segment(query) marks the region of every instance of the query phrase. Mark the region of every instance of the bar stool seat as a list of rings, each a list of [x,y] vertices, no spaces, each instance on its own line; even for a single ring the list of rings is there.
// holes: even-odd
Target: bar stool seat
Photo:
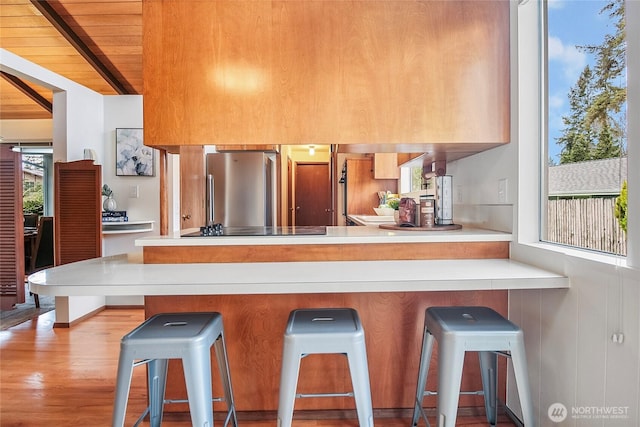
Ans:
[[[523,334],[520,328],[489,307],[431,307],[426,310],[425,315],[423,342],[412,423],[416,427],[421,416],[427,421],[422,405],[424,396],[438,394],[437,427],[455,427],[465,351],[479,351],[480,364],[483,387],[482,392],[462,392],[470,394],[484,394],[487,421],[494,426],[497,421],[497,354],[511,357],[525,427],[534,426],[534,416],[529,384]],[[438,392],[425,391],[434,339],[438,341],[439,346],[438,367]]]
[[[290,313],[284,337],[283,355],[281,375],[277,427],[290,427],[292,422],[295,398],[350,396],[354,397],[360,427],[374,427],[367,358],[364,333],[360,319],[356,310],[348,308],[326,308],[324,309],[302,309],[294,310]],[[353,393],[321,393],[309,395],[296,394],[301,357],[311,354],[329,354],[331,353],[343,354],[347,355],[353,390]]]
[[[188,402],[193,426],[204,427],[213,427],[213,414],[212,401],[225,401],[228,410],[224,425],[228,424],[230,420],[237,427],[237,421],[228,364],[221,313],[211,312],[198,313],[163,313],[152,316],[121,339],[121,343],[112,423],[112,427],[122,427],[124,423],[131,380],[134,366],[148,364],[148,407],[135,424],[138,425],[146,415],[150,414],[150,426],[161,426],[164,403]],[[169,359],[181,359],[183,367],[188,399],[165,401],[166,378]],[[212,398],[211,375],[211,345],[215,347],[217,362],[224,391],[224,399]]]

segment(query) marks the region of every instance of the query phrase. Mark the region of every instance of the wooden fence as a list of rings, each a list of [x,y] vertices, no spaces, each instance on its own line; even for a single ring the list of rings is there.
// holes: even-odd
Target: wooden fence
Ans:
[[[614,215],[615,197],[596,197],[592,198],[564,199],[552,199],[548,201],[547,240],[553,242],[615,254],[626,255],[627,249],[625,232],[620,228],[618,221]]]

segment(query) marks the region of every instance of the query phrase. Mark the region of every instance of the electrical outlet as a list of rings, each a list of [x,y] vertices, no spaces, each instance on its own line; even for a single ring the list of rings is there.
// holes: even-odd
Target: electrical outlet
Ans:
[[[138,198],[139,196],[139,186],[137,185],[131,185],[129,188],[129,197],[132,198]]]
[[[498,181],[498,202],[501,203],[505,203],[507,202],[507,198],[508,184],[507,178],[503,178]]]

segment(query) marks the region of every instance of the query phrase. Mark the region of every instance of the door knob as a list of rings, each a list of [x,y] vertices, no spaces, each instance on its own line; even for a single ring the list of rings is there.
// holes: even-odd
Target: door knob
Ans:
[[[184,221],[191,219],[191,215],[189,214],[185,214],[187,215],[182,215],[183,222]]]

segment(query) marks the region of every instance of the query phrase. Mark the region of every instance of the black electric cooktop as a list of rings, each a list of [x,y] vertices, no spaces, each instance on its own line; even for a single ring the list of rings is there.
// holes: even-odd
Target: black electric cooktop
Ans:
[[[223,227],[220,223],[205,227],[200,227],[201,230],[181,235],[181,237],[208,237],[231,236],[281,236],[290,235],[294,236],[313,235],[326,235],[326,226],[292,226],[288,227],[272,226],[237,226]]]

